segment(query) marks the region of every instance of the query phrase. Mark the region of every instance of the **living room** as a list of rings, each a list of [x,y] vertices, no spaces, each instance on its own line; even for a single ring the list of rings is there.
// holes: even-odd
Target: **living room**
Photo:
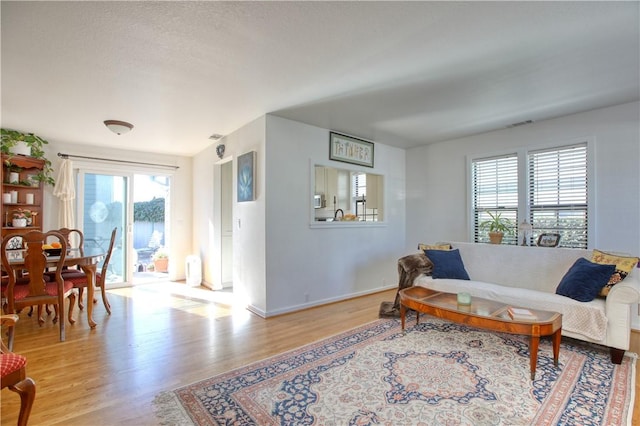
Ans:
[[[58,25],[70,4],[57,12],[54,6],[22,6],[3,1],[3,108],[2,126],[34,132],[49,140],[46,152],[58,169],[57,152],[111,159],[142,159],[146,162],[179,166],[172,174],[170,279],[177,281],[186,279],[184,259],[194,253],[202,259],[204,282],[213,287],[220,286],[219,166],[253,150],[256,154],[255,201],[233,204],[233,289],[251,312],[265,318],[397,288],[397,258],[416,251],[417,243],[443,241],[472,241],[469,194],[469,160],[474,157],[587,142],[590,153],[590,190],[589,247],[635,254],[640,253],[640,105],[637,81],[628,84],[628,74],[638,74],[637,28],[629,33],[626,25],[621,29],[620,62],[611,61],[610,67],[626,68],[610,78],[623,81],[615,95],[599,86],[564,99],[546,98],[554,107],[542,114],[540,105],[525,101],[537,91],[514,84],[502,86],[492,79],[469,80],[476,86],[500,87],[499,91],[512,92],[517,101],[500,110],[499,121],[490,109],[452,126],[469,132],[410,147],[405,140],[391,135],[387,127],[359,133],[356,127],[341,126],[338,118],[321,114],[318,122],[307,121],[307,114],[287,112],[287,107],[342,95],[341,91],[319,93],[300,83],[290,90],[278,79],[275,91],[301,93],[307,90],[317,96],[304,99],[293,96],[250,107],[240,121],[225,114],[224,109],[243,109],[252,95],[240,89],[236,97],[245,101],[219,101],[209,106],[208,117],[205,125],[186,120],[174,125],[167,124],[168,114],[150,114],[158,100],[154,97],[141,113],[125,106],[130,101],[126,85],[113,91],[117,101],[106,95],[93,105],[76,101],[77,92],[94,92],[92,84],[78,78],[78,89],[61,95],[43,72],[22,75],[20,70],[34,73],[31,49],[24,59],[5,36],[28,37],[29,31],[14,29],[32,15],[52,15],[51,20]],[[375,145],[375,167],[352,166],[356,170],[366,170],[384,176],[385,220],[375,226],[323,227],[311,226],[313,165],[341,165],[329,158],[329,132],[338,131],[372,141]],[[447,75],[476,63],[480,55],[474,54],[464,65],[456,64],[439,73],[442,88],[418,93],[443,100],[442,91],[453,86]],[[118,136],[106,132],[101,121],[108,118],[129,119],[136,125],[130,133]],[[359,57],[345,67],[358,69],[341,83],[358,80],[364,64],[381,63],[387,77],[400,78],[375,54],[372,63]],[[43,226],[49,230],[58,226],[58,202],[49,187],[44,195],[49,212]],[[76,110],[54,111],[68,103],[92,110],[91,124],[76,117]],[[177,135],[188,126],[199,129],[202,140],[181,140]],[[607,74],[609,67],[597,56],[592,74]],[[173,103],[169,109],[178,109],[199,97],[188,87],[189,99]],[[384,120],[413,123],[411,109],[402,118],[390,113]],[[547,69],[542,62],[537,66],[548,72],[569,65],[560,59]],[[206,137],[227,123],[221,139],[213,142]],[[71,66],[61,61],[47,67],[70,72]],[[633,22],[638,23],[637,2],[629,2]],[[109,28],[107,21],[94,20],[97,33]],[[576,107],[576,103],[591,101],[599,97],[596,107]],[[424,109],[445,111],[449,105],[446,101]],[[38,98],[38,106],[24,106],[24,98]],[[640,331],[640,316],[633,310],[633,327]],[[323,73],[316,81],[332,81],[337,76]],[[478,105],[492,98],[479,96],[468,101]],[[342,114],[349,118],[350,97],[343,106]],[[396,98],[391,105],[404,112],[408,111]],[[226,146],[222,159],[215,150],[219,144]],[[533,123],[513,127],[509,124],[532,119]],[[534,50],[531,68],[543,50]],[[576,28],[578,19],[567,26],[567,33]],[[403,77],[416,80],[413,69]],[[117,64],[124,61],[110,48]],[[144,148],[149,141],[162,149]],[[71,37],[81,49],[78,33]],[[354,98],[367,101],[368,92]],[[107,16],[120,13],[107,8]],[[107,136],[92,138],[100,130]],[[414,121],[431,121],[420,115]],[[520,75],[516,82],[526,81],[526,76]],[[145,140],[133,139],[142,132]],[[176,64],[164,63],[168,70]],[[377,96],[374,103],[385,103]],[[171,132],[173,139],[161,135]],[[44,40],[34,36],[34,43]],[[486,120],[486,127],[476,124]]]

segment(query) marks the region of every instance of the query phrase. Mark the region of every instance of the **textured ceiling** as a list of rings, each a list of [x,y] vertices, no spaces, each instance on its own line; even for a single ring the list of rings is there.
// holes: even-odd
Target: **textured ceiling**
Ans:
[[[101,2],[1,2],[2,127],[34,132],[53,141],[192,155],[213,143],[208,138],[212,133],[228,134],[267,112],[396,146],[411,147],[501,128],[525,120],[540,120],[640,99],[639,2]],[[101,123],[106,119],[126,120],[136,125],[133,131],[120,137],[109,132]]]

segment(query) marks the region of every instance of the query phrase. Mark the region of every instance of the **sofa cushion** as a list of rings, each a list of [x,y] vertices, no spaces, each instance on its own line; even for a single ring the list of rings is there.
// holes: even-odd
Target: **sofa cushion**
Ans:
[[[615,269],[615,265],[602,265],[595,263],[583,258],[579,258],[574,263],[562,279],[556,290],[556,294],[565,296],[581,302],[590,302],[596,297],[608,281]]]
[[[425,250],[425,255],[430,259],[434,266],[433,265],[432,277],[436,279],[440,278],[445,279],[453,279],[470,280],[469,276],[465,268],[458,249],[453,250]]]
[[[595,249],[594,248],[591,261],[598,264],[609,265],[615,265],[615,270],[609,279],[607,284],[602,288],[599,294],[601,296],[606,297],[613,286],[626,278],[627,276],[633,269],[639,261],[638,257],[625,256],[608,253]]]

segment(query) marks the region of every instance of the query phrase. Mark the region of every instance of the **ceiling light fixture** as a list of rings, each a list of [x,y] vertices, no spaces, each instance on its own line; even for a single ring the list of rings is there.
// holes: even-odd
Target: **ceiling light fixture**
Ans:
[[[225,136],[215,133],[217,134],[211,134],[213,135],[209,136],[209,139],[216,141],[221,139]]]
[[[116,120],[105,120],[104,123],[107,128],[116,134],[119,135],[126,133],[133,129],[133,125],[127,122]]]

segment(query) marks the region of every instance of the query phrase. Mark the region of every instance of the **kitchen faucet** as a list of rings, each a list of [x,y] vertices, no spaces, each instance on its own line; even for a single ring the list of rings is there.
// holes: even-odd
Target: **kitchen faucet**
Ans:
[[[342,219],[344,217],[344,213],[342,209],[338,208],[340,209],[336,209],[334,215],[334,220],[337,220],[337,215],[339,211],[341,214],[340,218]]]

